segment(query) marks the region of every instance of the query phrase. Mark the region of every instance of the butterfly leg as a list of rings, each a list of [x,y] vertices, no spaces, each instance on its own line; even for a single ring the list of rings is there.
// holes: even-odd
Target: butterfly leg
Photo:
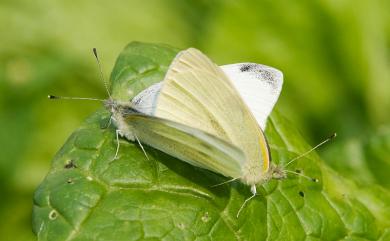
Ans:
[[[215,187],[229,183],[234,181],[238,179],[239,178],[235,178],[228,180],[224,182],[217,184],[216,184],[210,187]]]
[[[141,148],[143,152],[147,159],[148,160],[150,160],[143,146],[137,136],[137,135],[134,134],[134,136]]]
[[[114,160],[119,159],[117,158],[118,154],[120,145],[119,139],[119,136],[121,132],[118,128],[116,131],[116,137],[117,145],[116,152],[114,158]]]
[[[240,208],[238,212],[236,217],[238,218],[240,214],[240,213],[243,209],[244,208],[248,201],[255,197],[257,194],[256,186],[254,185],[251,186],[251,191],[253,195],[245,200],[241,207]]]

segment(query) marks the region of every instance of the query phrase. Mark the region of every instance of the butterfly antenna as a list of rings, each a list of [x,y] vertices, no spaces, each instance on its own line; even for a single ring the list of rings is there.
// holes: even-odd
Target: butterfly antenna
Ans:
[[[100,60],[97,53],[97,49],[95,48],[93,48],[93,53],[95,57],[99,70],[100,73],[100,77],[103,82],[107,93],[110,99],[112,98],[108,87],[108,84],[104,77],[101,64]]]
[[[302,173],[288,170],[284,170],[284,172],[296,175],[307,179],[313,182],[317,182],[320,181],[316,178],[313,178],[303,174]]]
[[[120,144],[119,139],[120,130],[116,130],[116,140],[117,144],[115,156],[114,156],[113,160],[116,160],[118,155],[119,151]]]
[[[94,98],[80,97],[68,97],[60,96],[48,95],[48,99],[60,99],[77,100],[85,100],[98,101],[103,102],[106,100]]]
[[[314,147],[302,154],[296,157],[291,160],[286,164],[283,166],[286,167],[295,161],[307,155],[316,149],[328,142],[335,138],[338,135],[335,133],[333,134],[329,137],[320,143],[318,144]]]

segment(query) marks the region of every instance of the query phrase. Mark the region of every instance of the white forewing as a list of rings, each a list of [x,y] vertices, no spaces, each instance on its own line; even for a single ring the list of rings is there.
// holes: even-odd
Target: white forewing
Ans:
[[[277,101],[281,91],[283,82],[283,76],[282,72],[274,68],[260,64],[250,63],[239,63],[237,64],[223,65],[221,68],[228,78],[233,82],[234,86],[237,90],[263,130],[265,129],[266,121],[273,108]],[[161,82],[151,86],[140,93],[132,100],[134,107],[139,111],[145,114],[153,115],[155,110],[157,98],[162,86]]]
[[[283,82],[283,75],[281,71],[271,67],[254,63],[240,63],[236,64],[233,64],[221,66],[222,69],[234,85],[255,117],[260,126],[263,130],[265,129],[266,121],[273,108],[277,101],[281,91]]]
[[[162,86],[162,82],[161,82],[154,84],[149,87],[141,92],[136,96],[132,99],[132,106],[137,110],[142,113],[149,115],[153,115],[156,105],[157,98]]]

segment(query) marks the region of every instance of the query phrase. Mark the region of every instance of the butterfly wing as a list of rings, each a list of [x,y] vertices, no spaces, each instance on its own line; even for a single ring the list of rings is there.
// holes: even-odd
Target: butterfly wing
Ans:
[[[235,87],[239,92],[251,111],[262,129],[265,131],[266,121],[278,99],[282,89],[283,81],[283,75],[281,71],[271,67],[254,63],[239,63],[237,64],[233,64],[221,66],[222,69],[229,79],[231,80]]]
[[[262,129],[265,130],[266,122],[267,119],[277,101],[282,89],[283,81],[283,76],[282,72],[274,68],[264,65],[253,63],[238,63],[236,64],[224,65],[220,67],[225,74],[231,81],[256,119]],[[155,110],[157,98],[162,86],[162,82],[153,85],[138,94],[132,101],[136,109],[141,112],[146,114],[153,115]]]
[[[192,48],[187,50],[180,52],[172,63],[164,80],[162,88],[158,97],[155,112],[155,116],[175,121],[211,134],[221,139],[231,142],[242,150],[246,157],[247,161],[242,168],[247,169],[251,172],[258,172],[258,175],[268,170],[269,160],[269,154],[265,138],[256,120],[237,91],[234,86],[221,69],[198,50]]]
[[[158,83],[152,85],[147,88],[141,92],[131,100],[133,108],[142,113],[148,115],[152,115],[155,111],[156,104],[157,98],[162,86],[162,82],[158,82]]]
[[[240,177],[242,173],[240,168],[245,161],[245,157],[241,150],[231,144],[216,137],[194,128],[172,121],[141,114],[130,114],[125,116],[126,123],[132,128],[132,132],[136,134],[140,141],[152,147],[184,161],[192,165],[204,168],[221,174],[225,176],[236,178]]]

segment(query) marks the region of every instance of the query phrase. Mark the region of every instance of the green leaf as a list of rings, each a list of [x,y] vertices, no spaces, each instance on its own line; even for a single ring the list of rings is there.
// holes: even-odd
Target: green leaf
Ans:
[[[390,160],[388,154],[390,151],[390,126],[383,126],[377,131],[367,135],[364,135],[364,139],[358,139],[356,138],[348,140],[337,145],[331,146],[328,151],[325,152],[328,163],[331,166],[341,174],[346,177],[364,185],[370,185],[375,184],[380,185],[390,190],[390,180],[388,176],[390,172]]]
[[[220,175],[195,167],[151,148],[145,147],[151,160],[147,160],[139,146],[125,140],[121,140],[119,159],[112,162],[116,146],[114,128],[103,129],[110,114],[104,110],[99,110],[86,120],[82,126],[74,132],[54,158],[51,170],[35,193],[33,213],[33,230],[40,240],[261,240],[390,240],[390,228],[390,193],[378,186],[364,188],[340,176],[324,164],[314,152],[288,167],[292,170],[299,169],[305,174],[319,179],[317,183],[295,176],[282,180],[273,180],[259,187],[259,195],[249,202],[237,220],[236,215],[239,208],[250,195],[249,187],[237,182],[215,187],[211,186],[228,180]],[[124,99],[129,99],[145,87],[162,79],[164,72],[178,50],[165,46],[137,43],[130,43],[121,54],[111,76],[113,97]],[[284,163],[310,148],[294,127],[275,110],[268,123],[266,131],[275,163]]]
[[[165,45],[159,45],[136,42],[131,42],[121,53],[118,58],[111,74],[111,82],[112,94],[116,99],[123,100],[130,100],[140,92],[152,84],[159,82],[163,79],[170,63],[178,51],[179,50]]]

